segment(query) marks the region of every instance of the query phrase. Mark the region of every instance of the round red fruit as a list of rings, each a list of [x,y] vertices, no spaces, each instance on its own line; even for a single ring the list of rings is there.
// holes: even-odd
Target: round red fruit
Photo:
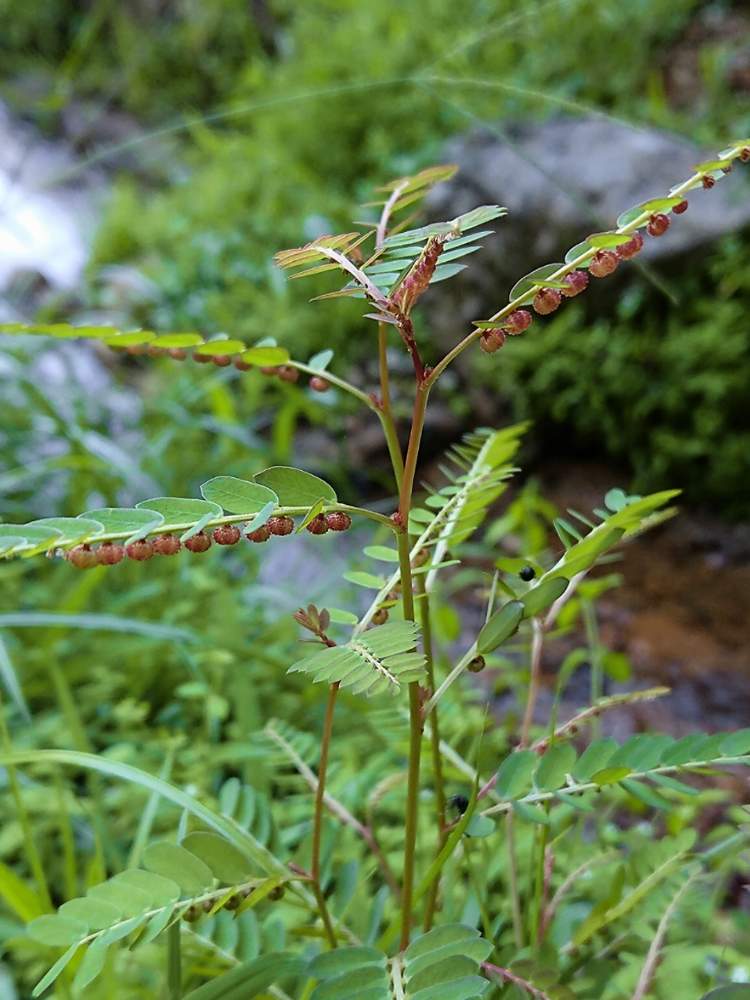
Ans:
[[[197,352],[193,354],[193,360],[198,363],[205,364],[212,362],[212,357],[210,355],[198,353]]]
[[[251,542],[258,543],[266,542],[270,536],[270,531],[267,525],[262,525],[262,526],[248,533],[246,536]]]
[[[340,532],[348,530],[351,526],[351,517],[346,513],[342,511],[335,511],[327,514],[325,517],[329,530]]]
[[[185,541],[185,548],[194,553],[201,553],[207,551],[211,545],[211,539],[205,532],[201,531],[193,535]]]
[[[243,361],[241,357],[236,357],[233,362],[235,368],[242,372],[250,371],[253,366],[248,363]]]
[[[309,380],[309,385],[312,390],[322,393],[328,391],[330,388],[330,383],[325,379],[319,376],[314,376]]]
[[[557,289],[544,287],[540,289],[536,294],[532,304],[535,311],[541,315],[547,315],[555,311],[560,305],[562,298],[561,292]]]
[[[294,521],[291,517],[284,515],[275,515],[270,517],[266,525],[271,535],[284,536],[291,534],[294,529]]]
[[[635,257],[641,250],[644,244],[644,240],[641,233],[635,232],[629,241],[618,246],[616,252],[619,258],[625,260]]]
[[[259,369],[263,375],[271,377],[272,376],[277,376],[279,370],[277,366],[263,366]]]
[[[607,276],[616,270],[619,262],[619,257],[613,251],[607,250],[599,250],[592,259],[589,265],[589,271],[596,277],[602,278]]]
[[[125,549],[121,544],[110,542],[104,542],[99,547],[97,554],[99,563],[103,565],[114,565],[120,562],[125,557]]]
[[[744,163],[750,162],[750,147],[744,147],[740,152],[739,156],[740,160]]]
[[[236,525],[227,524],[221,525],[214,530],[213,537],[217,544],[222,545],[234,545],[240,540],[241,534],[240,530]]]
[[[506,338],[505,332],[497,327],[492,329],[483,331],[480,337],[479,344],[481,350],[486,353],[494,353],[502,347],[505,342]]]
[[[647,227],[648,234],[653,237],[658,237],[664,234],[670,226],[670,220],[668,216],[662,213],[655,213],[650,218]]]
[[[279,367],[278,371],[278,375],[281,380],[292,383],[296,383],[299,378],[299,371],[294,367],[290,365],[284,365]]]
[[[329,526],[325,516],[321,514],[319,514],[312,519],[306,526],[307,531],[313,534],[318,535],[328,532]]]
[[[687,211],[689,202],[687,200],[683,200],[677,204],[673,206],[672,211],[675,214],[680,215]]]
[[[75,567],[81,569],[88,569],[97,566],[99,562],[98,555],[88,544],[76,545],[66,553],[67,560]]]
[[[702,179],[702,184],[705,189],[710,189],[715,185],[716,181],[714,177],[710,175],[705,175]]]
[[[373,614],[372,621],[373,625],[380,625],[385,624],[389,617],[388,610],[384,608],[380,608]]]
[[[145,539],[141,539],[131,543],[126,546],[126,553],[129,558],[136,561],[145,561],[153,557],[154,551],[153,543],[149,540]]]
[[[177,554],[180,550],[181,546],[180,540],[176,535],[164,534],[156,537],[153,541],[154,552],[160,555],[169,556]]]
[[[185,360],[187,357],[187,353],[184,349],[178,348],[170,348],[167,353],[170,357],[175,360]]]
[[[574,297],[584,291],[587,287],[589,283],[589,277],[587,272],[582,270],[573,270],[562,280],[566,287],[562,292],[565,297],[570,298]]]
[[[229,366],[232,362],[231,356],[221,355],[216,355],[211,358],[214,365],[220,367],[225,367]]]
[[[510,313],[504,320],[504,329],[507,334],[516,335],[524,332],[531,324],[533,320],[533,315],[527,310],[521,308]]]

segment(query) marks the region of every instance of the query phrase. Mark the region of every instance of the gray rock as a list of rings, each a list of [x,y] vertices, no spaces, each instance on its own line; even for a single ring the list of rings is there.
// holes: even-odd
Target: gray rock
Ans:
[[[562,260],[566,251],[594,231],[612,228],[619,213],[647,199],[666,195],[672,186],[689,177],[695,164],[717,154],[655,129],[636,128],[602,117],[570,118],[472,132],[448,143],[443,160],[459,164],[457,177],[434,191],[428,207],[433,218],[451,218],[481,203],[500,203],[508,208],[508,216],[496,222],[497,234],[486,241],[486,250],[468,261],[470,267],[461,289],[468,294],[462,313],[505,301],[505,295],[517,278],[540,264]],[[689,208],[661,238],[648,240],[642,259],[664,260],[687,252],[750,224],[750,185],[740,165],[710,191],[696,190],[689,194]]]

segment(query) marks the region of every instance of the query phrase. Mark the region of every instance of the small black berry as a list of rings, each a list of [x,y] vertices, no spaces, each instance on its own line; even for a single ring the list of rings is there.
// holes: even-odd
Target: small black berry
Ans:
[[[339,532],[348,530],[351,526],[351,517],[343,511],[334,511],[325,515],[327,524],[330,530]]]
[[[270,536],[270,531],[266,524],[246,534],[246,536],[251,542],[258,543],[263,543],[267,541]]]
[[[133,542],[126,546],[125,550],[128,558],[137,561],[145,561],[153,557],[154,549],[152,542],[147,539],[141,539]]]
[[[291,534],[294,529],[294,521],[291,517],[284,515],[275,515],[270,517],[266,525],[271,535],[284,536]]]
[[[66,554],[66,559],[75,567],[81,569],[88,569],[97,566],[99,561],[97,553],[87,544],[78,545],[71,549]]]
[[[469,663],[467,668],[470,672],[477,673],[482,671],[486,667],[486,662],[483,656],[477,654]]]
[[[562,280],[567,287],[561,292],[565,297],[571,298],[579,294],[585,290],[589,283],[589,277],[587,272],[582,270],[573,270]]]
[[[277,901],[284,897],[285,891],[285,887],[282,885],[277,886],[268,893],[268,897],[269,901]]]
[[[322,393],[328,391],[330,388],[330,382],[319,376],[314,376],[309,380],[309,385],[312,390]]]
[[[633,258],[640,252],[644,244],[644,240],[641,233],[635,232],[629,241],[618,246],[616,252],[618,257],[624,260]]]
[[[503,323],[504,329],[507,334],[516,335],[524,332],[531,324],[533,320],[533,316],[528,310],[522,309],[517,309],[510,313],[505,319]]]
[[[234,545],[240,540],[241,534],[240,530],[237,526],[229,524],[217,526],[213,533],[213,538],[216,543],[220,545]]]
[[[599,250],[592,259],[589,265],[589,271],[596,277],[602,278],[607,276],[616,270],[619,262],[619,257],[613,251],[607,250]]]
[[[211,545],[211,539],[205,532],[201,531],[193,535],[184,542],[185,546],[190,552],[197,553],[201,553],[207,551]]]
[[[306,526],[307,531],[316,535],[320,535],[327,532],[329,529],[328,523],[324,515],[319,514],[310,521]]]
[[[450,801],[451,805],[461,814],[465,813],[470,801],[465,795],[459,794],[453,796]]]
[[[519,571],[519,576],[523,581],[528,582],[534,579],[536,575],[536,572],[533,567],[529,566],[525,566]]]
[[[532,304],[535,311],[541,315],[547,315],[555,311],[560,306],[562,299],[561,292],[557,289],[544,287],[540,289],[535,296]]]
[[[372,617],[372,621],[374,625],[381,625],[385,624],[388,619],[389,615],[387,609],[381,607],[374,613]]]
[[[687,211],[689,202],[687,200],[683,200],[673,207],[671,211],[675,214],[680,215]]]
[[[153,541],[154,552],[160,555],[167,556],[171,556],[177,554],[180,550],[181,546],[180,539],[175,535],[165,534],[156,537]]]
[[[662,213],[656,213],[651,216],[647,226],[647,231],[650,236],[654,237],[658,237],[664,234],[670,226],[670,220],[668,216]]]
[[[125,557],[125,549],[121,544],[110,542],[104,542],[99,547],[97,554],[98,562],[103,565],[114,565],[120,562]]]

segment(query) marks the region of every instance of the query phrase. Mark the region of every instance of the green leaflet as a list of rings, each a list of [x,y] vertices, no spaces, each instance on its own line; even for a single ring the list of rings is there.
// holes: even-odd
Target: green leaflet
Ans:
[[[304,963],[299,957],[287,952],[271,952],[221,975],[186,995],[185,1000],[249,1000],[267,991],[269,986],[301,975],[304,969]]]
[[[399,621],[372,628],[344,645],[320,649],[304,657],[289,668],[289,672],[307,673],[314,682],[337,683],[355,693],[372,695],[389,690],[396,694],[402,685],[421,677],[424,666],[424,655],[413,650],[419,635],[419,628],[414,622]]]
[[[261,485],[231,476],[218,476],[208,481],[201,486],[201,493],[205,500],[213,502],[231,514],[254,514],[264,505],[272,501],[279,503],[279,498],[273,490]]]
[[[254,480],[277,495],[279,503],[284,506],[311,506],[321,499],[327,502],[336,502],[337,498],[336,493],[330,485],[320,478],[302,470],[283,466],[275,466],[267,469],[254,476]]]

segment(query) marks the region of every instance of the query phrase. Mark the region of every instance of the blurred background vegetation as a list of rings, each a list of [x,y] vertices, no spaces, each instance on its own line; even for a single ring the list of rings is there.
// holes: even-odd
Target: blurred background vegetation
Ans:
[[[352,303],[309,304],[310,287],[286,282],[271,264],[272,253],[324,232],[343,231],[379,182],[445,159],[444,143],[472,127],[595,113],[681,135],[710,150],[750,131],[750,30],[742,0],[522,0],[376,0],[221,0],[54,0],[25,4],[0,0],[0,96],[9,116],[3,127],[66,149],[69,158],[44,186],[47,196],[91,186],[96,217],[85,271],[72,287],[55,287],[27,270],[8,281],[1,303],[8,317],[87,321],[275,337],[302,359],[327,346],[337,350],[333,366],[359,384],[372,385],[372,344]],[[317,719],[319,697],[309,686],[278,680],[297,632],[287,613],[301,601],[321,599],[341,570],[324,538],[325,566],[305,593],[290,593],[283,580],[309,574],[310,542],[300,539],[290,555],[263,565],[255,552],[208,554],[204,559],[76,576],[64,565],[3,564],[0,579],[0,672],[15,728],[13,745],[89,747],[156,772],[173,766],[172,778],[210,797],[223,776],[205,767],[207,756],[246,777],[258,762],[242,762],[238,741],[268,716]],[[567,307],[526,338],[516,338],[495,364],[482,357],[442,394],[446,416],[428,447],[437,451],[484,417],[478,402],[489,393],[507,419],[532,418],[524,466],[539,474],[551,459],[585,480],[592,461],[606,467],[606,485],[685,489],[687,504],[731,522],[748,517],[750,233],[734,232],[682,262],[665,287],[633,270],[613,300]],[[355,417],[329,419],[345,402],[230,370],[143,358],[116,359],[86,345],[0,339],[0,517],[12,521],[133,502],[149,495],[194,495],[198,483],[218,473],[245,475],[265,464],[298,461],[334,481],[343,497],[363,488],[377,500],[389,492],[386,464],[370,463],[369,427]],[[124,854],[144,803],[126,789],[92,790],[108,815],[106,837],[95,831],[91,867]],[[61,835],[59,804],[33,782],[26,790],[54,876],[74,891],[77,875],[55,848]],[[530,485],[511,524],[522,546],[542,547],[553,512]],[[0,836],[0,859],[16,862],[25,831],[11,821]],[[441,638],[455,641],[462,627],[449,600],[436,611]],[[729,657],[747,673],[746,636]],[[179,632],[144,632],[143,618]]]

